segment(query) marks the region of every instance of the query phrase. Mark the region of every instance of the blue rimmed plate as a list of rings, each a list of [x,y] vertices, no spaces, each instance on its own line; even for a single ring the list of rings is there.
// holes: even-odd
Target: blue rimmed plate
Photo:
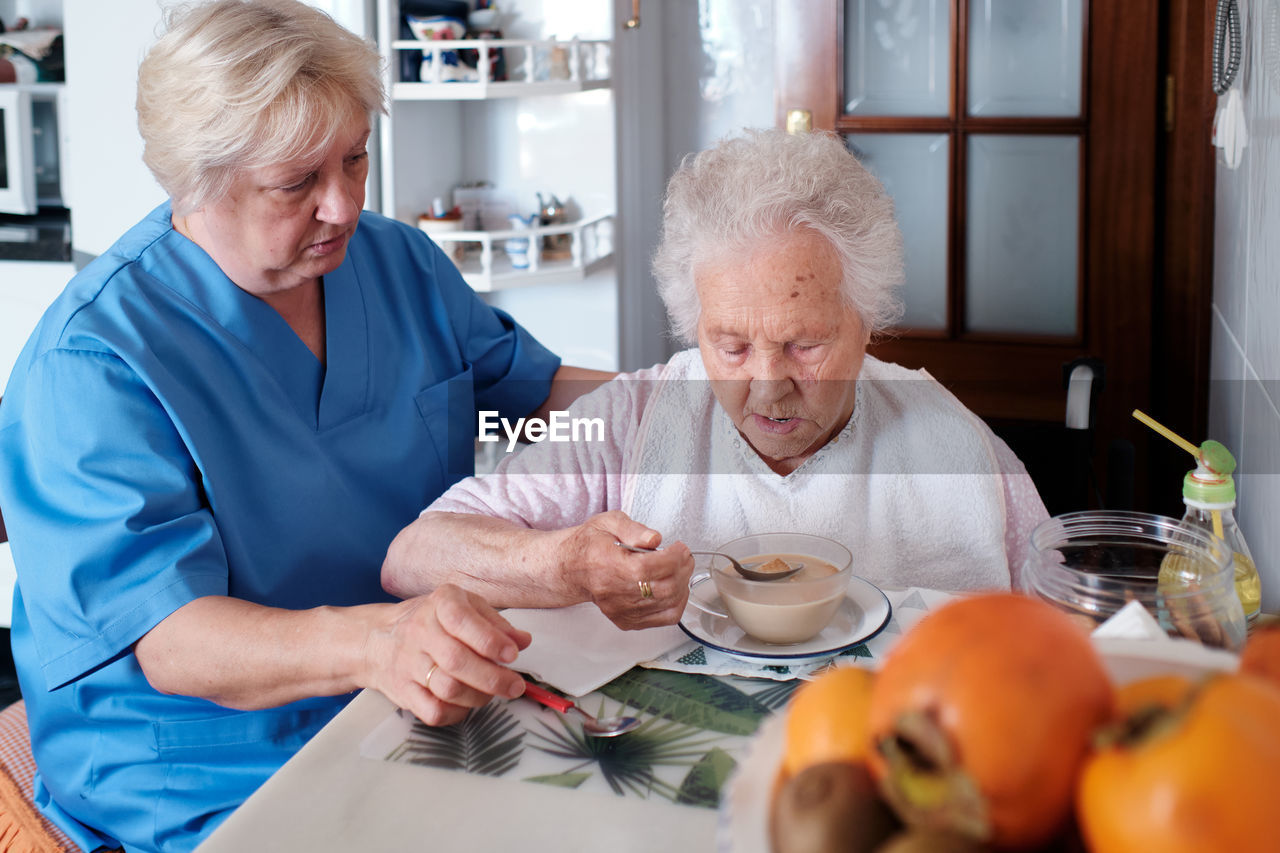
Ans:
[[[889,600],[881,590],[867,580],[853,576],[845,598],[826,628],[810,640],[801,643],[782,645],[764,643],[749,636],[731,619],[706,612],[692,603],[687,606],[679,624],[684,633],[705,646],[737,658],[758,663],[802,664],[829,658],[858,645],[877,635],[889,622],[892,612]],[[715,591],[713,581],[708,577],[694,582],[689,594],[724,613],[726,609]]]

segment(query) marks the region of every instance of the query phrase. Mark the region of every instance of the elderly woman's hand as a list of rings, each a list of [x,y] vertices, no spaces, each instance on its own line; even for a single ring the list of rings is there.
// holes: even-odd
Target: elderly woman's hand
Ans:
[[[675,624],[684,610],[689,592],[688,582],[695,568],[688,546],[678,542],[654,553],[637,553],[618,547],[619,542],[642,548],[656,548],[661,541],[661,534],[633,520],[619,510],[594,515],[581,525],[570,529],[562,546],[560,570],[566,581],[580,589],[619,627],[627,630]]]
[[[446,583],[427,595],[408,599],[396,606],[393,619],[371,637],[365,658],[371,674],[368,684],[428,725],[448,725],[460,721],[470,709],[484,706],[494,695],[512,699],[524,693],[524,679],[506,666],[532,641],[529,634],[513,627],[479,596]]]

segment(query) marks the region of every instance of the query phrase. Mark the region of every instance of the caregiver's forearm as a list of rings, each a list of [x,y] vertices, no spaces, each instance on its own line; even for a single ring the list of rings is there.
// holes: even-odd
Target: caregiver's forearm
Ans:
[[[395,604],[375,604],[356,607],[323,607],[297,611],[268,607],[229,597],[207,596],[191,601],[169,615],[138,641],[134,651],[147,679],[159,692],[204,698],[229,708],[254,709],[273,707],[307,697],[340,694],[367,686],[369,638],[392,618]]]
[[[570,405],[581,396],[593,390],[600,385],[614,378],[618,374],[593,369],[562,365],[553,377],[549,395],[529,417],[547,420],[551,412],[567,410]]]
[[[478,594],[495,607],[553,607],[590,599],[583,588],[570,588],[572,581],[564,572],[563,550],[569,531],[536,531],[496,517],[436,511],[425,513],[398,534],[389,547],[381,574],[383,589],[402,598],[427,593],[443,583],[452,583]]]

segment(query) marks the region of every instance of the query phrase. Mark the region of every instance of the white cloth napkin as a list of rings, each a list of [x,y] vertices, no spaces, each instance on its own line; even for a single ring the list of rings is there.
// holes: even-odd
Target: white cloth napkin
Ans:
[[[928,612],[953,598],[953,594],[920,588],[884,589],[894,611],[890,622],[879,635],[837,657],[798,665],[769,664],[740,659],[703,646],[675,626],[634,631],[620,630],[591,603],[556,609],[508,609],[502,615],[514,626],[530,632],[534,639],[511,666],[576,698],[596,690],[634,666],[684,672],[787,680],[808,677],[833,664],[878,668],[884,656],[900,637]]]
[[[530,632],[533,637],[531,645],[520,653],[513,667],[572,696],[582,696],[595,690],[641,662],[656,658],[689,640],[677,626],[628,631],[617,628],[594,604],[584,603],[559,609],[508,609],[501,614],[514,626]]]
[[[1236,170],[1242,161],[1243,151],[1249,140],[1240,91],[1239,87],[1232,87],[1225,95],[1219,98],[1219,104],[1214,120],[1212,134],[1213,145],[1221,149],[1224,163],[1228,169]]]
[[[1169,636],[1152,614],[1137,601],[1131,601],[1092,632],[1091,638],[1113,683],[1122,684],[1154,675],[1181,674],[1197,680],[1212,671],[1233,671],[1238,667],[1239,657],[1231,651],[1208,647],[1189,639]]]

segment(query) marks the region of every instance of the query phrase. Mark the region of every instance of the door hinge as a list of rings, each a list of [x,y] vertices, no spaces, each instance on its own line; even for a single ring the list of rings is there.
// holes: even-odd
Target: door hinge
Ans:
[[[1175,77],[1171,74],[1166,76],[1164,91],[1164,127],[1166,132],[1173,133],[1175,122]]]
[[[802,134],[809,133],[812,129],[812,111],[805,109],[789,109],[786,115],[786,131],[790,134]]]

